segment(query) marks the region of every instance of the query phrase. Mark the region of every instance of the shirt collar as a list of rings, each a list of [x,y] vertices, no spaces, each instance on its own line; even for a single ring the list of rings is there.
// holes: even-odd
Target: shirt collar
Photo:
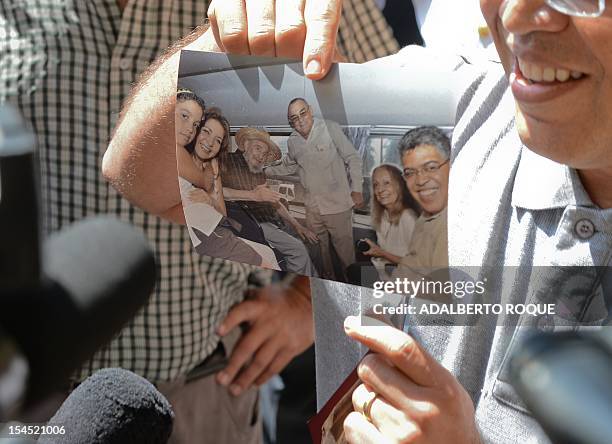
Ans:
[[[422,213],[420,217],[426,222],[430,222],[442,216],[446,218],[447,210],[448,206],[438,213],[428,216],[423,215]]]
[[[539,155],[522,145],[520,157],[512,193],[512,206],[532,210],[540,210],[566,207],[570,205],[589,207],[595,207],[585,190],[576,170]]]

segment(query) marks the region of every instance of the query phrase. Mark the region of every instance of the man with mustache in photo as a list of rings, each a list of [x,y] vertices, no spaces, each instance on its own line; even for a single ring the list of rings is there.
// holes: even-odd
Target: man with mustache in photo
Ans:
[[[360,209],[363,205],[362,182],[362,162],[359,155],[338,124],[332,121],[314,118],[312,109],[305,99],[298,97],[293,99],[288,103],[287,117],[290,127],[294,130],[287,141],[288,152],[282,159],[281,164],[265,168],[266,175],[272,176],[276,175],[283,176],[297,173],[306,192],[305,203],[307,226],[318,236],[322,266],[322,278],[346,281],[345,269],[355,261],[353,234],[353,207]],[[337,277],[333,266],[331,245],[339,258],[341,271]]]

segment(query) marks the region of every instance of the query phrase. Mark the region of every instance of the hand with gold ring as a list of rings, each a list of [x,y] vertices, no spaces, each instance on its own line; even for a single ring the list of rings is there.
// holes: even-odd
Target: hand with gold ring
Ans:
[[[348,317],[345,322],[345,330],[350,337],[369,347],[372,352],[363,359],[358,368],[358,375],[362,382],[352,393],[354,412],[348,415],[344,423],[345,435],[349,443],[449,443],[479,443],[480,439],[475,422],[473,402],[455,377],[430,356],[422,347],[407,334],[390,326],[376,327],[361,326],[359,317]]]
[[[366,419],[370,422],[372,421],[371,416],[371,409],[372,405],[377,398],[377,394],[374,392],[368,391],[363,384],[357,388],[359,389],[363,388],[364,389],[359,391],[359,394],[365,390],[368,396],[364,396],[362,402],[362,412]],[[355,396],[355,394],[358,390],[353,391],[353,405],[359,405],[359,400],[360,396]]]

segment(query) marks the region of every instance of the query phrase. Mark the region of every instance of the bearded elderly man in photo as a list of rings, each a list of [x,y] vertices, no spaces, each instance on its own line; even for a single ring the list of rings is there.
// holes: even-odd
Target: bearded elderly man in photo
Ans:
[[[322,277],[346,281],[345,271],[348,266],[356,261],[353,236],[352,207],[359,208],[363,206],[362,182],[362,161],[354,147],[342,131],[340,126],[335,122],[314,117],[310,105],[302,98],[294,98],[289,102],[287,114],[289,123],[293,131],[287,141],[288,152],[283,158],[281,164],[267,167],[265,171],[267,176],[297,174],[306,192],[305,202],[307,226],[318,236],[322,263]],[[341,275],[337,276],[333,268],[331,249],[332,244],[340,261]]]
[[[301,238],[315,243],[317,239],[312,232],[298,222],[280,202],[265,201],[258,196],[263,193],[275,195],[280,199],[280,195],[267,187],[265,175],[263,171],[265,165],[281,158],[280,149],[265,130],[247,127],[239,130],[235,137],[238,148],[235,152],[224,152],[221,156],[221,177],[228,214],[235,218],[241,213],[246,214],[249,219],[256,221],[262,231],[266,242],[282,254],[286,263],[287,270],[309,276],[316,274],[304,242],[283,230],[285,222],[291,226]]]

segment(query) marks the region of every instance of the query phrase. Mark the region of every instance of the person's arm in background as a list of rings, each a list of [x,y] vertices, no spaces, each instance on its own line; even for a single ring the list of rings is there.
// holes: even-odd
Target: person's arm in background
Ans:
[[[348,167],[349,175],[351,182],[351,196],[356,208],[362,208],[364,204],[362,187],[363,183],[362,172],[362,161],[358,153],[353,145],[350,141],[344,134],[341,128],[337,123],[327,121],[327,128],[339,154],[344,162]]]
[[[295,174],[298,170],[298,166],[299,167],[292,154],[293,150],[291,148],[291,139],[289,139],[287,143],[288,143],[288,153],[282,157],[280,164],[266,167],[264,171],[267,176],[283,176]]]
[[[267,185],[263,184],[258,186],[252,190],[241,190],[224,187],[223,190],[223,194],[226,200],[231,201],[249,201],[262,202],[279,203],[282,196],[281,194],[272,190]]]
[[[371,240],[366,238],[367,239],[362,239],[371,247],[366,251],[362,253],[366,256],[370,256],[374,258],[381,258],[386,260],[391,263],[395,264],[399,264],[402,258],[402,257],[393,254],[385,250]]]
[[[212,188],[210,192],[210,196],[213,201],[213,205],[215,209],[225,216],[227,216],[227,212],[224,199],[222,183],[221,177],[220,175],[218,159],[216,158],[211,160],[211,167],[213,176],[212,179]]]
[[[214,173],[209,169],[203,170],[195,166],[192,156],[184,148],[177,145],[176,154],[177,152],[177,168],[179,177],[179,187],[183,210],[193,203],[204,203],[211,206],[224,215],[226,215],[224,202],[220,207],[218,200],[206,191],[214,189]]]
[[[124,105],[112,139],[103,159],[102,170],[104,176],[126,199],[147,211],[178,223],[185,223],[177,180],[174,123],[174,112],[180,49],[215,51],[224,50],[235,54],[276,55],[284,57],[302,58],[311,78],[321,78],[327,73],[331,65],[340,16],[341,0],[307,1],[303,10],[301,1],[287,0],[277,9],[273,0],[247,0],[248,18],[243,0],[212,1],[209,14],[215,32],[200,26],[191,34],[171,47],[145,71]]]
[[[171,47],[145,71],[124,105],[110,144],[103,158],[102,171],[105,177],[127,200],[149,212],[181,224],[185,224],[177,178],[177,163],[174,125],[176,88],[180,51],[183,47],[211,51],[219,51],[210,34],[205,34],[205,27],[199,27],[191,34]]]
[[[282,159],[280,164],[272,166],[266,167],[264,171],[267,176],[282,176],[291,175],[296,173],[298,169],[298,165],[295,161],[291,159],[286,154]]]

